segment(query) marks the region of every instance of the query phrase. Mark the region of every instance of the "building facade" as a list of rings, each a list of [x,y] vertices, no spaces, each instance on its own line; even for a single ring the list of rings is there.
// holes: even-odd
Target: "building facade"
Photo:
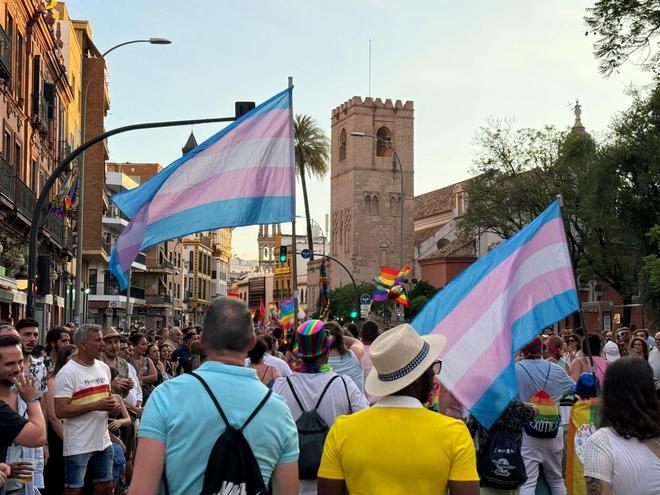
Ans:
[[[55,11],[34,0],[8,0],[0,2],[0,110],[2,130],[2,144],[0,162],[0,312],[0,319],[14,321],[24,316],[26,296],[22,289],[25,284],[25,264],[28,258],[27,239],[37,195],[58,163],[68,152],[67,112],[79,112],[74,103],[74,80],[80,77],[74,64],[66,65],[62,31]],[[50,268],[49,280],[41,280],[42,294],[36,298],[35,315],[43,328],[66,321],[71,304],[71,292],[67,290],[72,279],[70,261],[73,254],[72,222],[67,218],[62,219],[50,214],[44,218],[39,237],[39,255],[44,255],[41,273],[44,278]],[[58,191],[57,187],[47,198],[52,201]]]
[[[341,261],[359,282],[371,280],[383,265],[397,267],[401,264],[410,264],[413,258],[413,176],[414,172],[413,141],[414,110],[412,101],[406,102],[366,98],[355,96],[332,111],[331,146],[331,255]],[[351,282],[348,274],[335,263],[330,263],[330,283],[332,287],[339,287]],[[396,158],[385,142],[389,143],[396,151],[402,164],[404,197],[401,198],[401,178]],[[404,215],[404,252],[400,254],[401,216]],[[350,136],[354,132],[362,132],[378,138]]]

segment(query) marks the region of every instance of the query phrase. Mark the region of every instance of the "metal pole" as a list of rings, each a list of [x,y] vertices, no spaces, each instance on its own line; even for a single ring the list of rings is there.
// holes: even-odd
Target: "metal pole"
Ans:
[[[295,189],[296,179],[295,175],[296,171],[294,166],[293,175],[293,182],[294,186],[293,199],[292,239],[292,253],[293,257],[292,261],[293,281],[292,280],[293,288],[294,310],[294,331],[297,326],[299,305],[298,296],[297,273],[297,247],[296,224],[296,193]],[[289,88],[293,87],[293,77],[289,76],[288,79],[288,86]],[[290,100],[290,108],[292,111],[292,97]]]
[[[136,130],[166,127],[185,126],[208,123],[230,122],[236,120],[236,117],[217,118],[155,122],[128,125],[105,132],[92,138],[71,152],[58,166],[47,180],[38,197],[33,213],[33,219],[30,227],[29,240],[28,275],[26,317],[32,318],[34,314],[34,291],[37,267],[38,241],[39,228],[48,198],[48,194],[60,176],[64,173],[71,162],[86,150],[95,144],[111,136]],[[77,299],[81,294],[76,294]]]
[[[133,268],[129,267],[128,276],[128,283],[126,291],[126,330],[130,332],[131,322],[131,316],[132,311],[130,309],[131,285],[131,279],[132,269]]]
[[[339,264],[346,272],[349,276],[352,282],[354,288],[355,300],[355,304],[356,304],[355,308],[359,315],[360,303],[359,298],[360,298],[358,289],[357,284],[351,271],[340,261],[338,259],[324,253],[323,254],[319,253],[313,253],[318,256],[329,259]]]
[[[83,257],[83,240],[84,222],[83,217],[85,182],[85,154],[83,153],[80,159],[78,179],[78,212],[77,235],[76,267],[75,288],[76,297],[73,310],[74,314],[73,318],[75,323],[79,323],[81,298],[78,297],[81,290],[81,285]],[[90,82],[101,61],[111,52],[119,48],[130,44],[141,43],[152,43],[152,40],[146,39],[132,40],[115,45],[104,52],[97,58],[95,58],[95,62],[90,69],[81,94],[81,141],[85,142],[87,95]]]

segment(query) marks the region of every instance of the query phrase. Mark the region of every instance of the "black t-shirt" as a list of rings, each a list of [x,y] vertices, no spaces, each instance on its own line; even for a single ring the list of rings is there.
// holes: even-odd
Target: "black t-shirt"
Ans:
[[[5,462],[8,448],[14,441],[28,421],[17,413],[7,404],[4,401],[0,400],[0,462]]]

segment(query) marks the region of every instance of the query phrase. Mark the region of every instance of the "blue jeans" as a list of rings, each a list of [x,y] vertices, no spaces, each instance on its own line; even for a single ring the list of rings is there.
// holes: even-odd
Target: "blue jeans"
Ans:
[[[104,450],[68,456],[64,456],[65,475],[64,486],[67,488],[83,488],[87,469],[90,469],[94,483],[113,481],[113,448],[110,446]]]
[[[119,444],[113,442],[112,446],[113,452],[113,466],[112,470],[113,476],[113,481],[116,482],[119,480],[125,468],[126,462],[124,453],[122,449]]]

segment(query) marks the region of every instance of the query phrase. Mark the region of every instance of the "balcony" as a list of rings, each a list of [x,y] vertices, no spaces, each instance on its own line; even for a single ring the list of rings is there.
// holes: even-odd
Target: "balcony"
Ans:
[[[44,225],[45,230],[50,234],[53,240],[61,245],[65,244],[64,243],[64,225],[62,220],[52,215],[47,215]]]
[[[16,178],[15,181],[15,203],[16,209],[26,217],[31,220],[33,216],[33,212],[35,207],[36,199],[35,195],[31,189],[24,183],[20,179]]]
[[[145,253],[139,252],[134,262],[142,265],[146,265],[146,257]]]
[[[13,202],[15,193],[14,181],[15,171],[14,167],[5,160],[4,158],[0,157],[0,195],[1,195]]]
[[[145,298],[146,304],[153,305],[163,305],[167,304],[168,305],[172,304],[172,297],[169,295],[160,294],[162,295],[151,295],[147,294]]]
[[[72,253],[73,253],[73,239],[74,235],[72,230],[70,228],[66,228],[65,233],[65,246],[66,250]]]
[[[48,113],[48,104],[43,94],[39,93],[32,94],[32,120],[33,126],[43,133],[47,135],[49,122]]]
[[[126,294],[126,290],[120,290],[118,284],[114,281],[106,284],[102,282],[90,285],[90,295],[121,296],[125,298]],[[140,299],[144,300],[144,288],[132,286],[131,287],[130,297],[136,299]]]
[[[60,147],[59,160],[60,162],[64,160],[71,152],[71,146],[68,141],[64,140],[60,140]]]
[[[131,298],[140,299],[145,299],[145,292],[144,288],[136,287],[132,286],[131,288],[130,295]],[[124,290],[119,292],[120,295],[124,296],[126,295],[126,291]]]
[[[110,255],[111,253],[111,244],[107,239],[103,238],[102,237],[101,242],[102,247],[106,254]]]
[[[11,79],[11,41],[7,34],[1,26],[0,29],[0,78],[6,80]]]

